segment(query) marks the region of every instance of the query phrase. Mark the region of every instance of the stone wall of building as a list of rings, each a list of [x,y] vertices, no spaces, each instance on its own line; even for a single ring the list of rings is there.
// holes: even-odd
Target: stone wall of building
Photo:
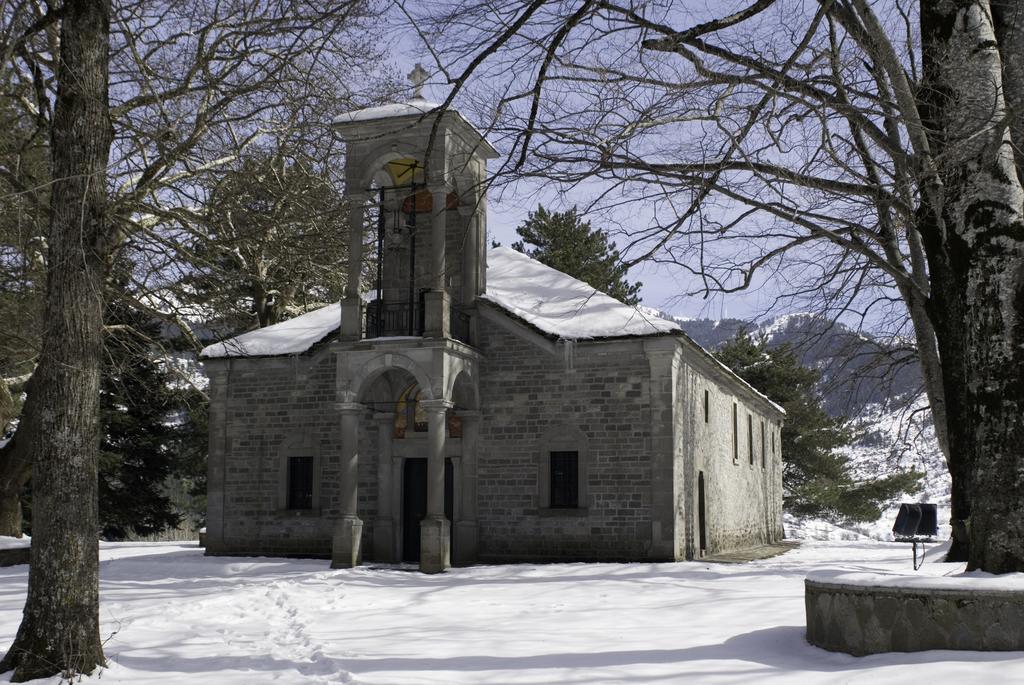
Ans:
[[[211,361],[205,365],[211,376],[211,432],[209,504],[207,551],[211,554],[330,556],[334,520],[338,517],[340,436],[338,418],[335,409],[335,355],[325,352],[297,357]],[[376,433],[368,408],[360,429],[360,483],[360,515],[367,521],[363,539],[372,545],[372,523],[376,505]],[[313,456],[316,461],[314,510],[297,512],[286,510],[286,459],[290,456]]]
[[[680,422],[681,455],[693,453],[693,473],[687,484],[690,505],[686,525],[691,529],[695,547],[699,545],[699,478],[703,473],[705,496],[706,550],[709,554],[781,540],[781,461],[778,417],[763,402],[753,399],[750,392],[731,379],[713,371],[708,362],[698,358],[695,352],[684,348],[684,357],[677,379],[678,408],[682,415]],[[751,454],[749,427],[753,428],[753,460]],[[736,418],[736,440],[733,436],[734,407]],[[762,422],[764,426],[764,449],[761,440]],[[708,409],[705,416],[705,392]]]
[[[480,318],[480,429],[476,474],[477,529],[480,561],[521,560],[677,559],[699,557],[698,475],[705,474],[707,551],[713,553],[781,538],[781,472],[777,417],[721,373],[673,337],[567,344],[554,342],[503,316]],[[336,408],[336,362],[333,352],[324,349],[294,358],[213,360],[206,364],[212,379],[208,549],[211,554],[290,555],[329,556],[335,520],[339,517],[340,421]],[[378,428],[372,414],[382,408],[368,405],[360,421],[358,509],[363,523],[363,557],[372,557],[378,493]],[[550,472],[545,456],[560,450],[578,450],[582,475],[579,509],[551,509],[546,482]],[[286,510],[286,458],[307,455],[317,458],[317,499],[311,512]],[[746,414],[751,414],[755,431],[755,464],[749,464]],[[739,424],[738,460],[732,454],[732,407],[735,402]],[[412,440],[392,448],[395,457],[418,456]],[[396,539],[401,533],[401,492],[394,489]],[[765,420],[765,462],[761,462],[760,421]],[[457,488],[463,469],[453,439]],[[708,391],[708,422],[704,422],[704,390]],[[456,524],[464,507],[456,504]]]
[[[649,364],[640,341],[576,344],[567,356],[564,345],[517,335],[501,325],[486,319],[480,322],[481,347],[485,356],[480,379],[482,415],[478,464],[479,558],[483,561],[531,559],[642,559],[651,557],[652,472],[650,454]],[[543,458],[551,449],[578,449],[586,476],[579,510],[550,509],[542,498]],[[672,473],[663,473],[659,478],[670,479]]]

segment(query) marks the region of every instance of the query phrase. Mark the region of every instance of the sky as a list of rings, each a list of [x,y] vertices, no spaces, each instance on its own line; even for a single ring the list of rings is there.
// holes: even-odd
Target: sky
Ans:
[[[765,317],[771,303],[771,287],[727,295],[718,294],[705,299],[699,295],[686,295],[700,287],[691,275],[667,265],[639,264],[630,271],[628,278],[631,282],[639,281],[643,284],[641,290],[642,304],[682,318],[735,318],[756,320]],[[488,199],[488,241],[496,241],[508,246],[518,238],[515,230],[540,203],[549,209],[563,211],[585,202],[586,187],[578,188],[575,194],[558,194],[539,192],[533,187],[508,187],[499,194],[492,192]],[[424,96],[428,101],[439,102],[444,100],[448,88],[428,82],[424,88]],[[394,61],[402,73],[410,72],[417,60],[413,55],[406,59],[400,56]],[[502,159],[489,162],[489,170],[500,166]],[[593,219],[594,225],[600,227],[600,220]]]
[[[771,303],[770,287],[727,295],[719,294],[706,299],[698,295],[686,295],[700,286],[690,275],[668,265],[640,264],[630,270],[628,277],[629,282],[641,281],[642,304],[682,318],[706,318],[715,319],[734,318],[756,320],[763,318]],[[488,238],[509,245],[518,238],[515,228],[526,220],[527,213],[536,208],[537,199],[531,196],[526,199],[511,194],[498,201],[490,200],[488,207]],[[571,195],[544,202],[547,208],[563,211],[572,207],[575,203]]]
[[[688,294],[699,290],[701,284],[696,278],[678,267],[652,264],[639,264],[629,272],[628,280],[643,283],[640,293],[642,304],[682,318],[738,319],[759,320],[788,312],[771,308],[781,284],[769,282],[742,292],[709,296]],[[488,198],[488,239],[509,245],[517,239],[515,230],[540,201],[548,209],[563,211],[587,201],[588,188],[583,184],[571,194],[560,195],[528,186],[503,188],[500,194],[491,192]],[[396,28],[389,34],[393,42],[392,61],[399,73],[408,75],[419,61],[429,73],[433,61],[415,32]],[[425,83],[423,94],[428,101],[443,102],[450,88],[433,77]],[[498,168],[504,159],[489,161],[489,171]],[[600,219],[589,217],[595,226],[601,227]]]

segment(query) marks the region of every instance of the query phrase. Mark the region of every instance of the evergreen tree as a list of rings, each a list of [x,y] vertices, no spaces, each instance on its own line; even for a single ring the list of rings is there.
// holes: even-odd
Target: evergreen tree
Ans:
[[[880,517],[882,507],[901,493],[914,493],[920,490],[921,473],[903,470],[872,481],[856,481],[848,459],[837,451],[851,443],[852,436],[843,417],[831,417],[824,410],[814,388],[821,375],[816,370],[802,366],[789,345],[769,348],[763,340],[755,343],[741,331],[736,337],[718,350],[716,356],[742,378],[784,408],[787,414],[781,434],[783,466],[784,506],[792,514],[824,517],[832,520],[873,521]]]
[[[575,207],[565,212],[550,212],[542,206],[538,206],[537,211],[529,213],[527,220],[516,229],[522,240],[513,243],[512,248],[562,272],[584,281],[596,289],[626,304],[635,305],[640,302],[639,291],[642,283],[629,283],[626,279],[626,268],[621,264],[619,252],[603,230],[592,228],[590,222],[582,220]]]
[[[115,298],[108,307],[107,323],[109,332],[106,340],[100,404],[102,433],[99,462],[99,510],[102,535],[108,539],[123,539],[130,534],[147,535],[175,527],[181,523],[183,511],[169,498],[168,487],[174,481],[191,484],[204,466],[195,457],[205,439],[205,430],[193,420],[190,404],[197,404],[195,389],[178,389],[176,380],[153,356],[152,342],[159,336],[159,326],[143,315]]]

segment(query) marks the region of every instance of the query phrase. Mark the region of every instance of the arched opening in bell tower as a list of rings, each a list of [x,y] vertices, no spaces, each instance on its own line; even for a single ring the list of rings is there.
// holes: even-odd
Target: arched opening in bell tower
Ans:
[[[351,212],[349,221],[350,249],[345,296],[341,303],[340,339],[344,341],[402,337],[455,340],[473,347],[477,298],[486,291],[486,226],[483,188],[487,162],[499,154],[460,113],[419,99],[342,114],[335,118],[334,127],[346,144],[346,181],[348,197],[369,212]]]
[[[425,299],[432,282],[430,266],[433,235],[431,224],[436,195],[425,184],[423,164],[415,157],[396,157],[382,164],[371,189],[370,235],[375,255],[366,309],[365,338],[423,336],[425,321]],[[459,207],[458,194],[448,191],[444,196],[446,213]]]

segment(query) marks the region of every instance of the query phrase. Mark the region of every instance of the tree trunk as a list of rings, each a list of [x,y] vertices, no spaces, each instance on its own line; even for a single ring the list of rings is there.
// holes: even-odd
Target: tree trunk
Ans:
[[[931,408],[937,441],[951,475],[951,508],[950,515],[951,533],[950,548],[946,556],[946,561],[953,562],[967,561],[969,553],[969,542],[964,521],[969,517],[970,509],[968,478],[963,474],[953,472],[960,464],[951,459],[948,412],[944,389],[943,366],[939,352],[936,332],[931,317],[926,310],[926,303],[908,288],[902,295],[908,304],[914,328],[926,393]]]
[[[106,214],[106,169],[112,137],[108,101],[109,0],[68,0],[64,3],[60,36],[60,61],[51,148],[53,179],[46,309],[41,352],[17,434],[33,470],[33,535],[27,601],[15,642],[0,664],[0,672],[15,668],[14,682],[58,674],[89,673],[104,662],[98,620],[98,546],[97,475],[99,386],[105,283],[113,242]]]
[[[970,546],[968,567],[996,573],[1024,570],[1024,457],[1024,423],[1019,420],[1024,411],[1024,194],[1016,170],[1008,114],[1002,88],[1002,61],[988,2],[961,0],[950,3],[921,3],[922,53],[924,80],[922,111],[934,152],[937,177],[927,179],[922,191],[923,209],[928,218],[921,224],[933,286],[929,306],[942,359],[955,513],[965,521]]]
[[[1024,184],[1024,150],[1020,146],[1020,141],[1024,140],[1024,9],[1017,0],[992,0],[991,4],[1001,61],[1003,81],[1003,91],[1009,113],[1010,135],[1015,144],[1014,155],[1018,178]]]

